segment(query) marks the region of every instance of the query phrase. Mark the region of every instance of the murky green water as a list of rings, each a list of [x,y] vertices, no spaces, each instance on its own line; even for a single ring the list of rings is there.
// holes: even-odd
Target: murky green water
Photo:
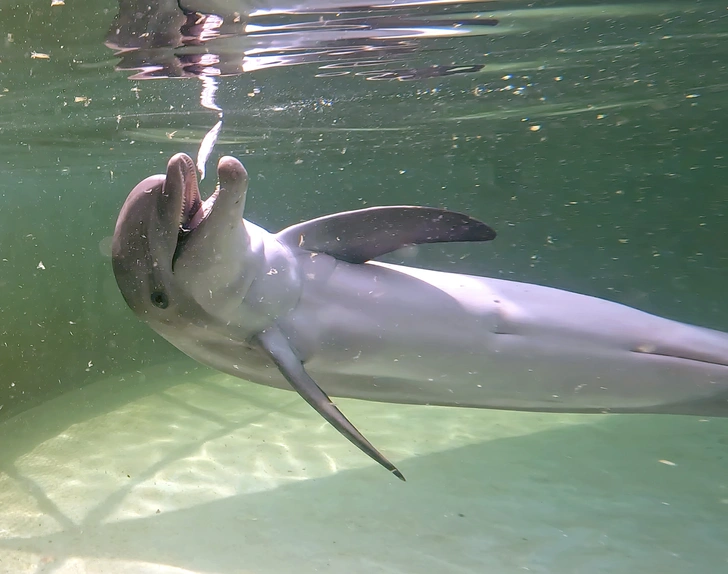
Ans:
[[[397,484],[321,421],[295,394],[250,385],[196,365],[134,318],[118,293],[109,262],[109,240],[119,208],[130,189],[180,150],[194,156],[219,114],[199,103],[204,86],[214,83],[224,125],[208,166],[207,192],[211,191],[214,160],[225,153],[241,158],[252,177],[245,217],[272,230],[321,214],[379,204],[428,204],[470,213],[498,229],[499,239],[485,246],[422,246],[405,263],[544,284],[611,299],[683,321],[728,331],[724,286],[728,278],[728,113],[728,11],[722,2],[465,2],[366,10],[341,3],[337,12],[317,2],[293,14],[263,14],[273,3],[214,2],[217,11],[242,14],[225,35],[196,46],[176,15],[177,2],[159,2],[151,18],[144,3],[123,3],[126,19],[113,1],[0,2],[0,369],[0,572],[193,572],[206,573],[353,572],[723,573],[728,567],[727,421],[684,417],[551,415],[341,402],[356,425],[407,474],[408,484]],[[104,42],[129,50],[118,58]],[[177,77],[131,80],[129,75]]]

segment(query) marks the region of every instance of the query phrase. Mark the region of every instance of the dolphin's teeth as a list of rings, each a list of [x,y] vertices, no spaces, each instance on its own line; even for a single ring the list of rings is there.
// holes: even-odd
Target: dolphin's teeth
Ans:
[[[187,217],[183,217],[179,227],[182,232],[190,232],[197,228],[204,219],[208,216],[212,209],[219,194],[219,188],[208,199],[203,202],[200,197],[199,193],[194,195],[192,209],[189,210]],[[183,208],[183,214],[186,212]]]
[[[186,207],[187,201],[186,193],[182,193],[182,203],[180,212],[178,218],[178,225],[180,230],[184,230],[184,223],[186,211]]]
[[[201,201],[196,173],[194,164],[188,156],[181,157],[181,165],[178,164],[182,174],[183,189],[181,196],[181,205],[178,224],[181,231],[187,231],[192,228],[191,224],[201,205]]]

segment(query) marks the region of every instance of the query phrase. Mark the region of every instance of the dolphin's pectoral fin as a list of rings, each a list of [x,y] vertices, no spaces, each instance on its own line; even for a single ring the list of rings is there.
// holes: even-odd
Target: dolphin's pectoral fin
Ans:
[[[308,251],[326,253],[340,260],[352,263],[362,263],[409,245],[429,243],[487,241],[495,238],[496,232],[487,225],[466,215],[437,208],[401,206],[386,206],[339,213],[318,218],[289,227],[276,234],[279,241],[291,246],[296,246]]]
[[[401,472],[374,447],[350,422],[333,403],[327,395],[306,372],[304,366],[291,347],[286,337],[277,327],[274,326],[256,335],[257,340],[261,348],[272,360],[292,387],[328,422],[344,436],[365,453],[400,479],[405,480]]]

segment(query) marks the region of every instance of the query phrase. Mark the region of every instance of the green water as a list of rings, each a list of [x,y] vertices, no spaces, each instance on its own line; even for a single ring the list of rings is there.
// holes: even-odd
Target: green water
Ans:
[[[721,420],[647,416],[563,416],[341,402],[353,422],[409,476],[406,486],[395,482],[323,423],[296,395],[255,386],[200,368],[133,317],[118,293],[109,262],[109,240],[119,208],[130,189],[145,176],[162,171],[173,152],[195,153],[217,114],[200,106],[200,78],[133,80],[104,42],[119,7],[114,2],[66,0],[65,4],[0,2],[0,451],[0,572],[348,572],[723,573],[728,567],[727,423]],[[500,235],[488,246],[423,246],[405,263],[544,284],[607,298],[679,320],[728,331],[724,289],[728,276],[728,12],[721,2],[562,2],[465,3],[433,12],[434,22],[456,9],[463,21],[498,18],[498,26],[471,26],[471,33],[396,40],[358,66],[335,66],[350,56],[309,46],[285,54],[308,54],[307,63],[246,60],[252,70],[219,79],[216,100],[224,112],[224,127],[208,166],[207,192],[212,189],[214,160],[226,153],[241,158],[252,177],[245,217],[272,230],[321,214],[383,203],[430,204],[469,213],[491,224]],[[404,74],[436,66],[484,66],[461,74],[405,80]],[[268,38],[220,43],[233,61]],[[158,48],[145,57],[167,62],[168,53]],[[402,78],[372,80],[372,70]]]

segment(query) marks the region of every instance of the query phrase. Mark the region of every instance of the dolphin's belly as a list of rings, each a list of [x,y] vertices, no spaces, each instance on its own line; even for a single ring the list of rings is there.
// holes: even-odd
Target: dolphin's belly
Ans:
[[[443,354],[441,350],[433,351],[434,360],[423,360],[418,356],[401,355],[395,359],[390,356],[362,354],[357,360],[347,364],[338,359],[334,363],[325,352],[308,362],[307,370],[330,395],[393,402],[526,410],[605,411],[647,410],[662,405],[676,405],[712,397],[725,396],[728,390],[728,367],[696,365],[679,359],[615,352],[611,354],[566,354],[546,346],[539,349],[527,342],[514,339],[498,351],[491,351],[481,355]]]
[[[302,349],[307,370],[329,394],[382,401],[535,410],[598,411],[649,410],[728,394],[728,335],[671,321],[605,300],[529,284],[391,266],[357,266],[340,266],[325,284],[310,285],[295,311],[283,321],[296,347]]]

